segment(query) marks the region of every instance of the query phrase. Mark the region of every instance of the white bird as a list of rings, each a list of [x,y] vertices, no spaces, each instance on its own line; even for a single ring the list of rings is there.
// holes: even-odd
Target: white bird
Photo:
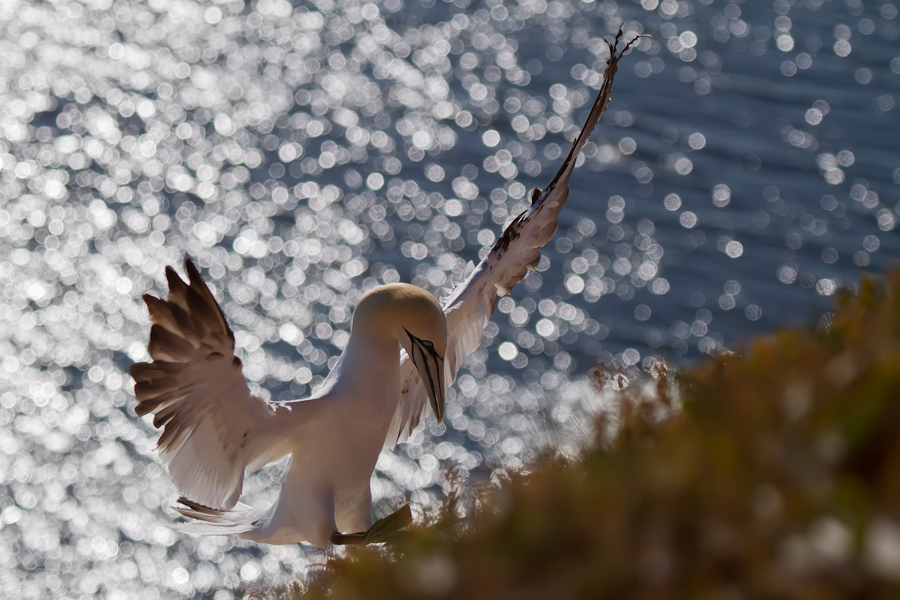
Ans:
[[[132,365],[138,416],[153,413],[155,426],[164,429],[158,443],[160,458],[182,495],[178,512],[194,521],[175,527],[190,533],[210,535],[238,534],[245,539],[272,544],[311,543],[323,549],[335,544],[382,541],[411,520],[408,506],[373,525],[370,480],[380,451],[406,439],[417,426],[429,403],[439,423],[443,419],[445,390],[454,381],[463,359],[477,348],[498,296],[504,296],[538,264],[541,248],[556,231],[558,214],[568,196],[568,182],[578,155],[607,106],[619,60],[635,40],[616,53],[621,29],[611,46],[603,83],[585,124],[559,170],[545,190],[533,189],[530,207],[510,223],[486,257],[441,305],[429,292],[408,284],[385,285],[364,295],[354,311],[348,345],[321,388],[311,398],[287,402],[267,402],[251,394],[234,351],[234,337],[221,310],[190,259],[184,264],[190,281],[186,285],[170,266],[165,269],[170,290],[166,301],[144,294],[151,318],[149,353],[154,362]],[[252,472],[287,455],[292,456],[277,501],[266,510],[255,510],[239,502],[245,472]]]

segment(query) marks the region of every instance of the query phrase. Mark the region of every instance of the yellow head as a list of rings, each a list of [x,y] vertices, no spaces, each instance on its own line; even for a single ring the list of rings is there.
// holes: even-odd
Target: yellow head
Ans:
[[[410,284],[398,283],[383,286],[371,291],[361,299],[353,315],[352,335],[363,337],[374,334],[380,336],[389,335],[399,342],[414,363],[424,383],[434,412],[439,423],[443,419],[445,408],[446,375],[444,361],[447,348],[447,326],[444,312],[433,295],[426,291]]]

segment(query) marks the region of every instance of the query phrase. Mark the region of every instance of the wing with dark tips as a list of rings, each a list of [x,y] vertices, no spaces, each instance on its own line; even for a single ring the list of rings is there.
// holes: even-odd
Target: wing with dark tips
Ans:
[[[165,301],[149,295],[143,295],[152,323],[149,346],[150,363],[136,363],[129,368],[135,383],[134,391],[139,404],[134,409],[138,415],[153,414],[155,427],[164,429],[157,444],[161,459],[181,492],[203,506],[231,508],[240,494],[245,467],[251,458],[247,456],[244,442],[273,412],[268,404],[252,395],[242,374],[240,362],[234,357],[234,337],[220,308],[192,262],[185,260],[189,283],[185,283],[170,266],[166,270],[169,292]]]
[[[448,325],[448,350],[445,358],[447,385],[454,381],[464,358],[479,346],[484,328],[493,312],[497,296],[505,295],[539,263],[541,247],[549,241],[557,228],[559,212],[565,203],[569,192],[568,183],[580,152],[610,101],[613,80],[622,56],[638,38],[626,44],[619,53],[616,48],[622,34],[621,28],[614,41],[609,43],[610,53],[601,87],[584,126],[576,138],[561,167],[545,189],[533,189],[531,196],[532,204],[508,225],[491,250],[464,282],[455,288],[443,303]],[[427,394],[417,371],[405,355],[401,367],[402,398],[395,415],[385,443],[385,447],[392,447],[409,436],[421,419],[428,404]]]

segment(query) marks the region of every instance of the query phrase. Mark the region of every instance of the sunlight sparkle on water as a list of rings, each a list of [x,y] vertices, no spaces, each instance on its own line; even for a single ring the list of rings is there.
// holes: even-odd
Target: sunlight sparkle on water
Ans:
[[[864,142],[894,130],[897,16],[894,4],[847,3],[839,17],[782,0],[764,5],[664,0],[616,2],[323,0],[295,8],[285,2],[98,1],[61,3],[9,2],[0,7],[5,34],[0,43],[0,510],[0,534],[3,590],[15,597],[240,597],[244,588],[303,571],[323,556],[297,547],[258,548],[235,539],[185,537],[166,529],[176,492],[154,456],[155,429],[134,415],[128,364],[146,359],[147,315],[139,295],[164,291],[164,267],[191,255],[202,266],[233,327],[245,374],[255,391],[279,399],[306,395],[321,381],[347,342],[352,309],[363,293],[379,284],[408,280],[436,292],[454,284],[495,241],[501,227],[527,207],[531,187],[546,185],[567,150],[599,86],[608,50],[602,39],[625,20],[626,38],[646,31],[619,77],[611,108],[580,158],[560,228],[534,272],[499,304],[480,349],[470,356],[447,398],[447,421],[439,427],[431,417],[410,443],[379,459],[373,490],[379,515],[406,499],[426,509],[440,497],[448,463],[472,479],[486,478],[494,468],[520,468],[543,443],[564,444],[577,429],[577,416],[591,412],[584,389],[566,380],[600,360],[633,368],[657,349],[675,358],[715,352],[754,326],[773,327],[787,301],[834,294],[856,267],[880,268],[895,253],[900,152],[888,142],[875,153]],[[245,485],[252,502],[268,503],[283,466],[256,474]],[[748,74],[771,85],[778,103],[754,104],[746,88]]]

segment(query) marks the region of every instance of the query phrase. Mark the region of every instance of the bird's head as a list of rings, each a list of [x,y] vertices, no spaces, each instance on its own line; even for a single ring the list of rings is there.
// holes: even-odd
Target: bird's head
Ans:
[[[352,328],[355,336],[364,327],[374,327],[387,332],[398,341],[413,362],[421,377],[437,421],[442,421],[445,411],[445,392],[449,378],[446,372],[445,359],[447,348],[447,326],[444,311],[433,295],[425,290],[409,284],[398,283],[383,286],[371,291],[361,299],[354,314]]]

